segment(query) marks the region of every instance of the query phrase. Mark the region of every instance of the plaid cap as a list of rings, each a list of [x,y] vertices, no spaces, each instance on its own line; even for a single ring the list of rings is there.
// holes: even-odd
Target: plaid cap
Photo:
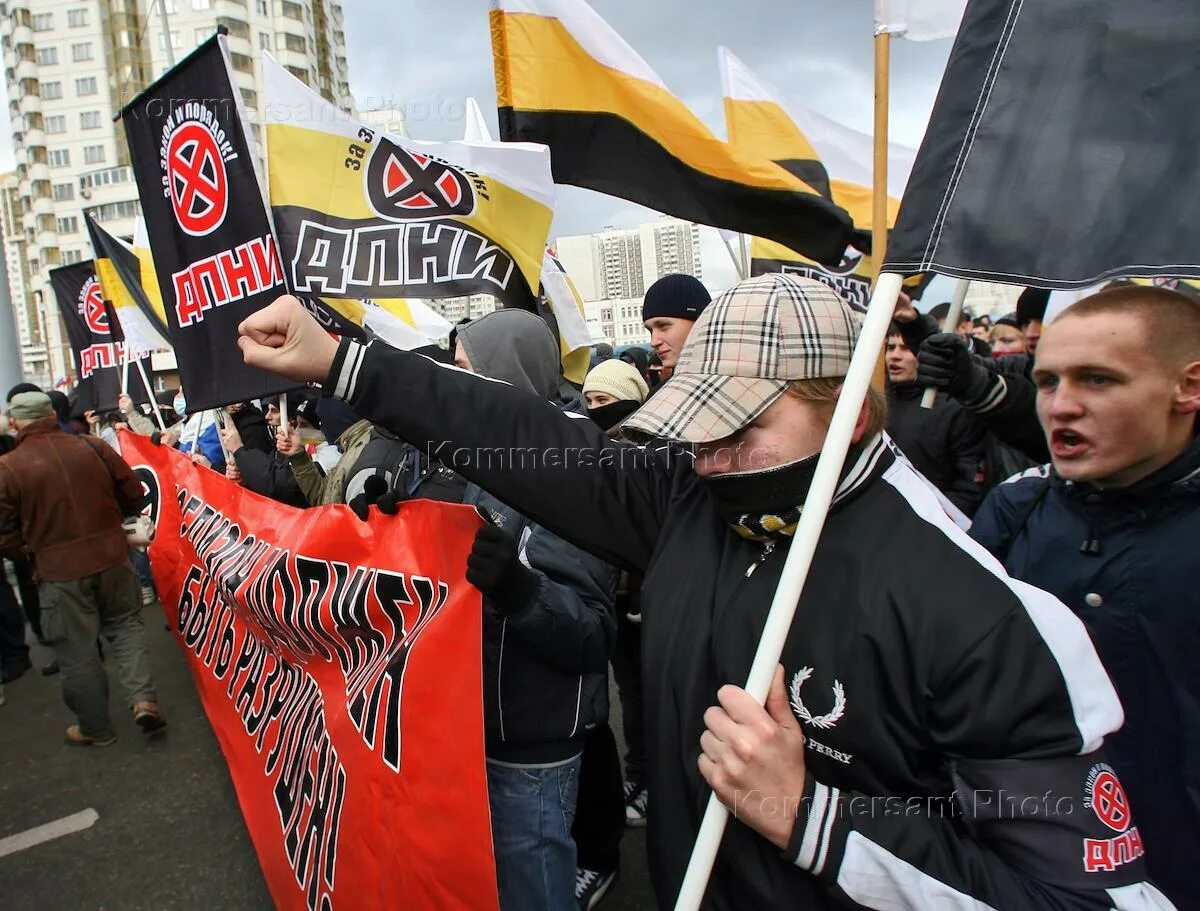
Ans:
[[[742,430],[783,394],[791,380],[845,377],[859,332],[860,318],[829,286],[812,279],[786,274],[768,274],[742,281],[714,299],[701,315],[688,338],[671,379],[623,424],[623,430],[651,437],[696,443],[720,440]]]

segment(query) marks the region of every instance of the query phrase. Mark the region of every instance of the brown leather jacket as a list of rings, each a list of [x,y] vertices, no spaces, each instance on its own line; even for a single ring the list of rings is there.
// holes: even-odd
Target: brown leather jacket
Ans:
[[[19,433],[17,449],[0,458],[0,554],[7,556],[27,552],[33,556],[37,578],[43,581],[77,580],[115,566],[128,558],[128,547],[122,526],[123,516],[138,512],[144,500],[143,488],[129,467],[110,446],[93,437],[71,435],[62,431],[53,416],[28,423]]]

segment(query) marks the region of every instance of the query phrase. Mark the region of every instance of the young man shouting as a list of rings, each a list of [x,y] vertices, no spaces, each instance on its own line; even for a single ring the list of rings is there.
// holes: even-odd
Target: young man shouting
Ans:
[[[1200,305],[1172,290],[1128,286],[1102,292],[1076,303],[1043,329],[1033,371],[1039,415],[1054,461],[994,490],[981,508],[971,535],[1000,558],[1015,577],[1054,593],[1086,623],[1126,710],[1126,724],[1109,739],[1109,756],[1135,808],[1152,878],[1180,908],[1200,908],[1200,887],[1191,869],[1200,854],[1200,671],[1195,660],[1200,640],[1200,592],[1196,586],[1195,553],[1200,534],[1200,445],[1196,438],[1196,415],[1200,408]]]

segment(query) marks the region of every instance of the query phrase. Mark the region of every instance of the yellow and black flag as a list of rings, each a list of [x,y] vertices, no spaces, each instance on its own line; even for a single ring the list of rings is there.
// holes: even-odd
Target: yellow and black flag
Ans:
[[[873,223],[872,138],[812,111],[788,104],[727,49],[721,48],[719,52],[729,144],[747,153],[762,156],[818,185],[835,204],[848,211],[858,232],[868,237]],[[875,268],[870,255],[847,245],[839,264],[823,266],[798,251],[760,236],[751,239],[751,275],[782,271],[803,274],[832,286],[855,308],[865,309]],[[889,144],[888,226],[894,223],[902,193],[915,152],[899,145]]]
[[[719,139],[672,93],[650,67],[584,0],[492,0],[491,23],[501,139],[544,143],[550,147],[555,180],[617,196],[687,220],[772,239],[821,262],[839,263],[851,235],[850,216],[795,172],[812,172],[802,167],[790,171],[760,155],[749,154]]]
[[[387,311],[405,310],[404,298],[441,298],[478,293],[492,294],[505,305],[533,309],[554,205],[554,188],[547,149],[529,144],[431,143],[403,140],[366,126],[333,107],[265,54],[262,61],[267,100],[265,111],[270,205],[287,283],[296,295],[318,300],[352,323],[365,297]]]
[[[143,352],[168,349],[170,345],[161,295],[147,245],[144,249],[145,261],[138,253],[136,248],[111,235],[98,225],[89,214],[85,219],[94,252],[95,271],[106,304],[115,318],[124,341],[132,351]],[[144,222],[139,218],[135,238],[136,244],[139,232],[145,234]]]

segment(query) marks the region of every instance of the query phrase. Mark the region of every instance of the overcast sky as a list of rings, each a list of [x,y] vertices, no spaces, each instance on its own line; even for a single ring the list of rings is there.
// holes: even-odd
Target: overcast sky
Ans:
[[[724,129],[716,46],[725,44],[762,78],[789,97],[864,132],[871,132],[873,91],[873,0],[722,0],[591,0],[592,6],[656,70],[667,86],[721,137]],[[407,112],[409,134],[416,139],[446,140],[462,138],[463,98],[476,97],[495,136],[496,130],[494,78],[486,0],[343,0],[351,88],[358,109],[394,106]],[[920,142],[952,42],[915,43],[893,40],[891,139],[916,147]],[[633,226],[654,217],[650,211],[615,198],[571,187],[561,187],[552,237],[597,231],[607,226]],[[702,231],[704,278],[714,291],[735,281],[734,270],[714,231]],[[12,168],[11,138],[6,105],[0,107],[0,168]]]

